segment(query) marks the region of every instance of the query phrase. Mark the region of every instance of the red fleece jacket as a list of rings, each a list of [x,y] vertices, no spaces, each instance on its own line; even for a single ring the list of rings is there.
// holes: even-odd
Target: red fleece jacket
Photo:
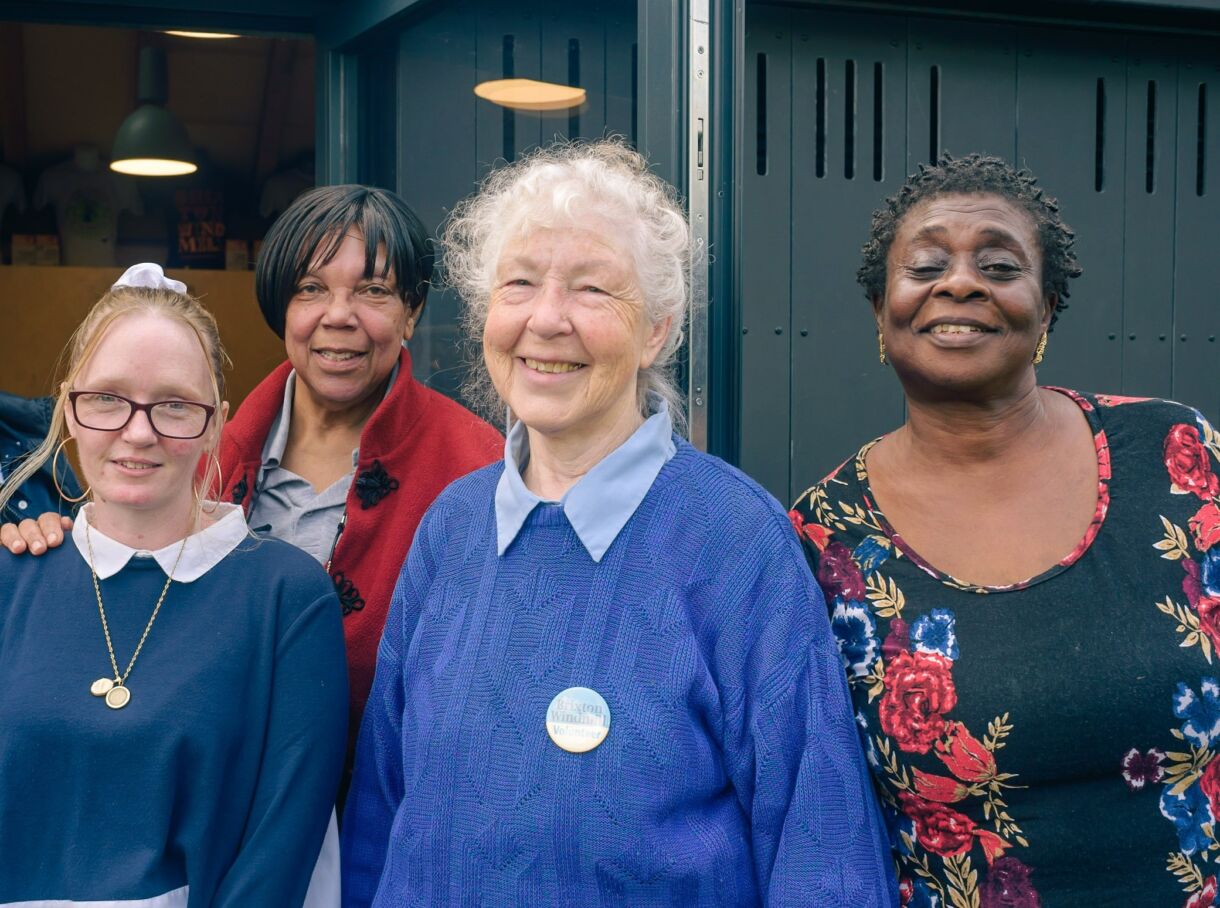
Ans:
[[[503,438],[494,428],[448,398],[422,385],[412,377],[410,354],[404,348],[400,357],[398,376],[388,396],[377,407],[362,431],[355,479],[347,495],[346,522],[335,549],[330,570],[343,606],[349,674],[351,732],[354,737],[372,683],[378,646],[394,586],[420,520],[431,503],[451,481],[503,457]],[[249,394],[224,430],[220,452],[223,489],[221,500],[241,504],[249,515],[265,442],[281,406],[290,363],[281,364]]]

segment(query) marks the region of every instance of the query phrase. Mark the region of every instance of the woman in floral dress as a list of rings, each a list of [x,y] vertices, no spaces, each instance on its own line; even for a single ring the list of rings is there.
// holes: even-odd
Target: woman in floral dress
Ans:
[[[1035,372],[1071,279],[1079,275],[1071,232],[1031,175],[994,158],[974,156],[925,166],[876,212],[859,277],[873,305],[882,362],[890,362],[907,395],[907,423],[864,448],[799,499],[790,514],[827,601],[852,690],[861,736],[886,809],[904,906],[1188,906],[1219,905],[1220,724],[1220,435],[1193,409],[1169,402],[1038,387]]]

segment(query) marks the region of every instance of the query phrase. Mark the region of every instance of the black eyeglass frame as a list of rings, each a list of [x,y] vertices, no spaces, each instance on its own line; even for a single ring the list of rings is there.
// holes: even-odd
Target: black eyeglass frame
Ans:
[[[94,431],[123,431],[137,412],[144,411],[154,433],[160,437],[178,440],[190,440],[201,437],[207,430],[217,407],[202,402],[176,399],[172,399],[140,403],[112,392],[85,390],[72,390],[67,395],[72,408],[73,416],[78,424]],[[163,404],[188,404],[202,408],[205,412],[204,424],[199,432],[193,435],[185,436],[167,434],[156,428],[152,412],[153,408]],[[90,425],[79,417],[77,410],[77,399],[84,395],[105,395],[125,402],[129,407],[128,417],[121,425],[111,428],[101,428]]]

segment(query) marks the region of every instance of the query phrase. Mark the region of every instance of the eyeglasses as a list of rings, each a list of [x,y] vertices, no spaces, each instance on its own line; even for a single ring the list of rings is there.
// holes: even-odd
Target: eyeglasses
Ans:
[[[77,423],[86,428],[101,431],[119,431],[126,427],[137,410],[146,413],[153,431],[161,437],[176,439],[192,439],[200,437],[205,431],[215,410],[214,406],[197,402],[173,400],[138,403],[113,393],[77,390],[67,393]]]

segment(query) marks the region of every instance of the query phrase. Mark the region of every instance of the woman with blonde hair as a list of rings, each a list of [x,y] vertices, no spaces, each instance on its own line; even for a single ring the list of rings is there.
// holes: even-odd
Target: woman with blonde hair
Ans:
[[[342,765],[346,702],[343,642],[335,591],[315,561],[288,544],[251,537],[240,508],[201,500],[215,478],[215,452],[229,405],[223,400],[222,351],[213,316],[154,264],[131,268],[90,312],[69,343],[50,430],[44,442],[0,488],[0,509],[24,479],[74,440],[88,497],[65,545],[41,557],[0,560],[0,853],[0,904],[121,904],[129,906],[301,905],[327,825]]]

